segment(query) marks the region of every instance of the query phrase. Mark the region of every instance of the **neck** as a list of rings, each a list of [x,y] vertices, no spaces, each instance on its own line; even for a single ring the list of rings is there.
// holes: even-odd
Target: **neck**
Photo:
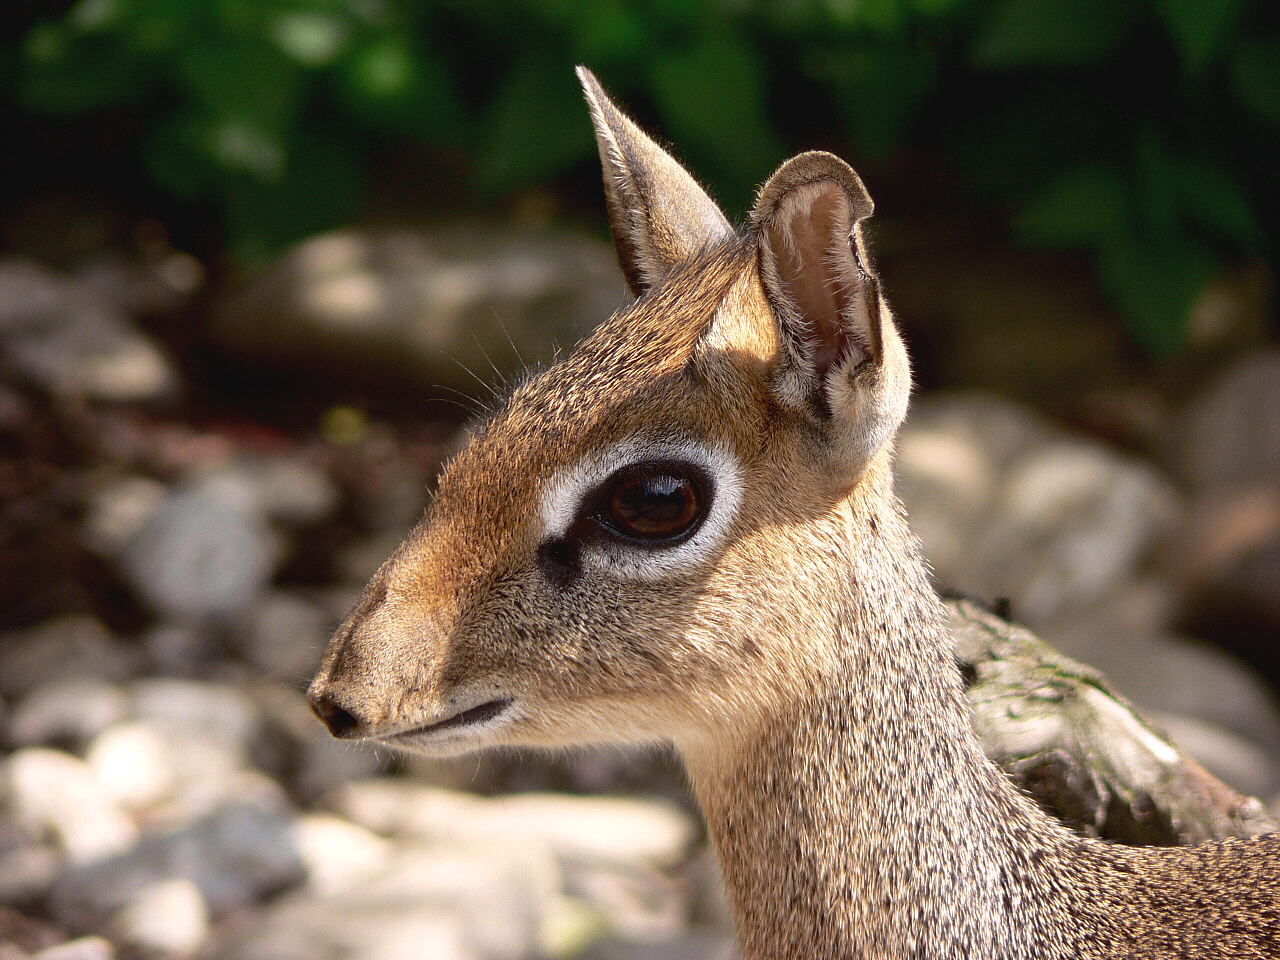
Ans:
[[[821,674],[790,685],[800,691],[722,755],[687,755],[692,783],[707,819],[739,919],[742,948],[746,958],[1019,956],[1030,906],[1009,890],[1018,855],[1009,834],[1041,836],[1046,845],[1059,835],[982,755],[960,686],[941,610],[898,510],[887,504],[858,519],[844,603],[831,611],[834,659]]]

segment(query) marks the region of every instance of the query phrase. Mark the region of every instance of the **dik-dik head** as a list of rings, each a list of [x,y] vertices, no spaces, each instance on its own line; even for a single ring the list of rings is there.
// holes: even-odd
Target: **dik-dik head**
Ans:
[[[428,513],[368,585],[356,608],[331,641],[309,699],[333,734],[445,755],[487,746],[672,741],[690,750],[764,710],[797,661],[821,660],[832,584],[848,581],[847,546],[860,535],[858,500],[887,491],[889,444],[906,411],[910,383],[907,355],[879,289],[861,230],[873,204],[854,170],[829,153],[804,153],[786,162],[763,186],[746,228],[739,234],[691,176],[612,105],[590,71],[579,69],[597,135],[614,241],[636,301],[600,326],[570,357],[523,383],[445,469]]]

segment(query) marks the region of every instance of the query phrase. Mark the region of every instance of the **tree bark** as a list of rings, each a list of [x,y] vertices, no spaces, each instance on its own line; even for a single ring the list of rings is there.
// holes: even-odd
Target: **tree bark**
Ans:
[[[956,652],[974,707],[977,727],[988,755],[1052,814],[1084,834],[1133,845],[1180,845],[1218,838],[1250,836],[1275,831],[1279,826],[1259,800],[1239,794],[1181,751],[1092,668],[1061,655],[1027,629],[1004,620],[970,600],[948,600],[951,629],[956,641]]]

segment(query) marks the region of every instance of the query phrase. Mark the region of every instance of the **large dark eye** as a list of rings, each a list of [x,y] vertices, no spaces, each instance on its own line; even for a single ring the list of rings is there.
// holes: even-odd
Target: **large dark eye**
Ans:
[[[595,515],[597,519],[624,536],[638,540],[655,541],[673,540],[688,534],[704,516],[705,498],[698,480],[679,471],[655,465],[627,472],[607,489]]]

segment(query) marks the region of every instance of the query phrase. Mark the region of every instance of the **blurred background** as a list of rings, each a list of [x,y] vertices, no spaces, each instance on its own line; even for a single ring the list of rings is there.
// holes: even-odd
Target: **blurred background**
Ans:
[[[731,932],[699,826],[670,758],[610,751],[427,764],[329,742],[300,695],[328,633],[423,509],[436,468],[505,385],[628,301],[609,246],[594,141],[572,67],[582,62],[741,219],[768,172],[798,149],[828,148],[854,163],[878,203],[872,236],[885,288],[911,343],[921,389],[900,446],[900,486],[941,586],[995,599],[1068,653],[1095,664],[1214,773],[1280,807],[1280,357],[1275,290],[1280,210],[1280,7],[1262,0],[776,0],[7,0],[0,20],[0,530],[0,957],[329,958],[723,957]]]

